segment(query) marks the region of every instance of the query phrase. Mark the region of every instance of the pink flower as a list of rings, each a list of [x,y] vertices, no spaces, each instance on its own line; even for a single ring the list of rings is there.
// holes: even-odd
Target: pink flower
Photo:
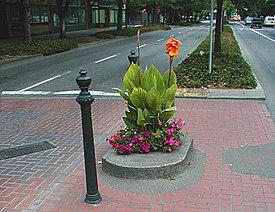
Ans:
[[[159,121],[158,124],[160,126],[162,126],[163,122],[161,121]]]
[[[170,146],[173,146],[175,142],[174,137],[171,137],[169,141]]]
[[[178,120],[178,127],[180,130],[183,126],[183,122],[181,118]]]
[[[176,142],[176,147],[179,147],[181,144],[181,142],[177,140],[176,140],[175,144]]]
[[[173,128],[169,128],[167,132],[170,137],[173,133],[174,131],[174,129]]]
[[[174,128],[176,127],[176,125],[173,121],[173,123],[171,123],[171,127]]]
[[[167,140],[166,138],[165,143],[168,144],[169,142],[168,138]]]
[[[170,146],[168,149],[169,152],[172,152],[172,148]]]

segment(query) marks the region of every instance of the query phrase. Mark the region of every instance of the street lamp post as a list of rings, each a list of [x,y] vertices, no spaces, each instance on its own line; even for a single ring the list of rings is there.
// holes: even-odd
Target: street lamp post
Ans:
[[[210,23],[210,28],[209,45],[210,43],[209,48],[209,60],[208,69],[208,73],[211,74],[212,70],[212,47],[213,43],[212,45],[213,41],[212,43],[213,37],[213,0],[211,0],[211,8]]]
[[[94,145],[93,131],[92,124],[91,109],[91,105],[95,98],[89,93],[88,89],[91,83],[91,78],[87,76],[87,72],[83,69],[80,70],[79,75],[76,79],[78,85],[81,90],[80,94],[77,96],[76,100],[81,106],[82,125],[83,131],[83,135],[84,155],[85,163],[86,183],[87,191],[86,196],[84,201],[89,204],[96,204],[100,203],[102,199],[98,190],[97,173],[96,169],[96,165]]]

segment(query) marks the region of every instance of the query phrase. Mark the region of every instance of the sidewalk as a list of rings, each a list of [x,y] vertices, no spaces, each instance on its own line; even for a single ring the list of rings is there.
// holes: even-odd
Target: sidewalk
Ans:
[[[0,149],[45,140],[55,144],[58,148],[3,160],[0,160],[0,211],[107,211],[198,211],[275,211],[275,169],[270,168],[275,166],[274,144],[275,140],[275,126],[263,102],[258,100],[227,100],[205,99],[188,99],[182,98],[176,100],[177,112],[176,116],[181,117],[187,122],[183,131],[194,139],[194,148],[193,157],[190,161],[190,167],[182,176],[169,179],[151,180],[125,180],[111,177],[101,171],[101,163],[97,164],[99,191],[103,199],[101,203],[95,206],[83,203],[86,192],[84,168],[80,107],[74,98],[12,98],[0,97],[0,129],[1,135]],[[123,124],[121,117],[124,115],[125,105],[121,99],[111,98],[97,98],[92,105],[93,125],[96,148],[96,156],[98,163],[106,151],[110,149],[110,145],[104,140]],[[240,151],[239,159],[235,158],[234,151]]]

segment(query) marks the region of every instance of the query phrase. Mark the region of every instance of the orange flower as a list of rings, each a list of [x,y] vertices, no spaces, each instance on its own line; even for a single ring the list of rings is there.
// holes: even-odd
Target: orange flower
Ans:
[[[182,44],[179,40],[177,40],[172,37],[169,39],[168,40],[166,44],[166,54],[167,54],[171,57],[178,56],[179,50],[179,45]]]

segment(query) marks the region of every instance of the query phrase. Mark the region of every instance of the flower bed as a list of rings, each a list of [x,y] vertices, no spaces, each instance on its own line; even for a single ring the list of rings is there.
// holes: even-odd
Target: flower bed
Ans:
[[[154,129],[150,131],[142,129],[143,128],[137,129],[131,129],[127,127],[121,129],[115,134],[108,139],[110,143],[118,155],[119,154],[142,153],[147,153],[153,151],[172,152],[174,148],[181,146],[180,135],[183,135],[180,131],[183,126],[183,122],[181,118],[177,121],[174,117],[174,119],[171,123],[167,122],[164,124],[160,121]]]

